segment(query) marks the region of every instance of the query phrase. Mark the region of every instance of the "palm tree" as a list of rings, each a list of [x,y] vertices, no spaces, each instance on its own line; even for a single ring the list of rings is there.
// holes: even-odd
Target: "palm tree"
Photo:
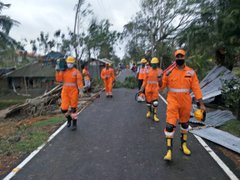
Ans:
[[[9,8],[10,6],[10,4],[5,4],[0,1],[0,47],[2,52],[4,49],[13,48],[17,46],[18,44],[14,39],[9,36],[9,33],[13,25],[17,25],[20,23],[17,21],[12,19],[8,16],[4,15],[2,15],[2,10],[5,8]]]

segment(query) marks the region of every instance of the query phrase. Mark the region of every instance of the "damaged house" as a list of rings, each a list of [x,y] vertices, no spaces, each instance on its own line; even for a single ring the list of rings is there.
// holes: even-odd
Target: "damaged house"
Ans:
[[[36,94],[41,94],[51,89],[55,86],[55,67],[56,59],[63,57],[63,54],[51,52],[45,56],[44,61],[45,62],[37,62],[29,64],[8,74],[7,76],[9,84],[9,88],[14,90],[14,92],[24,94],[32,95]]]

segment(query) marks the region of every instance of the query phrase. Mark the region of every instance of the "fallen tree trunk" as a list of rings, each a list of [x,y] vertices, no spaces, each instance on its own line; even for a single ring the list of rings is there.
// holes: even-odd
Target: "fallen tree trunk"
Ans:
[[[4,118],[14,117],[15,116],[19,116],[23,117],[28,116],[33,117],[45,114],[49,111],[50,111],[53,109],[49,106],[53,104],[56,105],[58,100],[60,96],[61,88],[62,90],[62,86],[63,85],[59,84],[48,92],[42,95],[32,99],[27,99],[24,104],[13,106],[13,107],[9,109]]]

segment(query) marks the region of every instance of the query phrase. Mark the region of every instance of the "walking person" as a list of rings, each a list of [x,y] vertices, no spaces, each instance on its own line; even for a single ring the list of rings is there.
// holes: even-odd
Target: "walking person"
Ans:
[[[149,68],[149,70],[146,74],[144,78],[144,80],[140,90],[140,92],[143,92],[145,89],[146,102],[148,109],[147,113],[146,114],[146,118],[150,118],[151,116],[152,111],[153,113],[153,119],[155,122],[159,122],[159,119],[157,115],[157,108],[159,103],[158,102],[159,97],[160,81],[159,81],[162,75],[163,71],[158,67],[159,63],[159,59],[157,57],[153,57],[151,61],[151,68]]]
[[[172,159],[172,143],[177,123],[179,121],[180,126],[181,138],[181,149],[185,155],[190,155],[191,152],[187,145],[187,140],[188,136],[187,135],[189,127],[189,122],[190,114],[192,106],[192,100],[190,94],[190,90],[192,90],[194,94],[196,99],[200,105],[200,109],[204,111],[206,110],[202,100],[202,94],[196,72],[191,68],[185,65],[185,56],[186,52],[180,48],[179,50],[175,51],[175,56],[176,66],[172,69],[166,72],[163,77],[161,83],[161,89],[168,88],[167,100],[168,106],[167,104],[166,121],[166,127],[164,131],[166,138],[167,152],[165,156],[164,155],[164,160],[171,161]]]
[[[106,65],[105,63],[105,68],[102,69],[101,73],[101,77],[104,83],[106,97],[113,97],[112,91],[113,85],[114,80],[115,82],[115,76],[114,69],[109,66],[111,65],[107,63]]]
[[[59,82],[63,83],[63,87],[61,93],[61,110],[64,114],[67,119],[67,127],[71,127],[72,124],[72,130],[76,130],[77,126],[77,121],[78,113],[77,115],[78,98],[79,94],[82,94],[82,90],[83,86],[82,76],[79,70],[74,67],[75,62],[75,58],[69,55],[66,59],[67,68],[64,70],[60,70],[57,65],[56,67],[56,71],[55,78],[56,76],[56,81]]]

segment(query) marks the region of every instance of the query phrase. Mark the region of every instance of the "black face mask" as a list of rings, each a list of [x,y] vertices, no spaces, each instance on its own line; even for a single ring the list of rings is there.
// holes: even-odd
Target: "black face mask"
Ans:
[[[142,64],[142,68],[146,67],[145,66],[145,64]]]
[[[182,66],[184,64],[185,60],[183,59],[177,59],[176,62],[177,65]]]

